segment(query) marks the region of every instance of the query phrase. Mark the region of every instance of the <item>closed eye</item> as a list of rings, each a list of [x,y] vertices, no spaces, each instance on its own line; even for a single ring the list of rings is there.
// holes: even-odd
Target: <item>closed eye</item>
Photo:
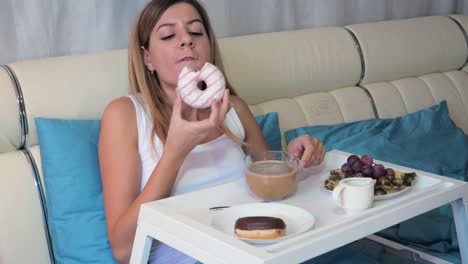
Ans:
[[[190,32],[191,35],[196,36],[201,36],[204,34],[201,32]]]
[[[175,35],[176,34],[172,34],[161,38],[161,40],[168,40],[174,37]]]

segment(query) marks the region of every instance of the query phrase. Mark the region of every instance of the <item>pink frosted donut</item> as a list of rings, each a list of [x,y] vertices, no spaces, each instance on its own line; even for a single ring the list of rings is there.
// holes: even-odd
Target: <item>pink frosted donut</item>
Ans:
[[[218,101],[222,98],[225,88],[225,79],[221,71],[215,66],[209,63],[205,63],[203,67],[198,71],[193,71],[187,67],[184,67],[180,73],[178,79],[178,91],[183,101],[194,108],[203,109],[210,107],[212,99]],[[202,91],[198,87],[198,83],[203,80],[206,84],[206,89]]]

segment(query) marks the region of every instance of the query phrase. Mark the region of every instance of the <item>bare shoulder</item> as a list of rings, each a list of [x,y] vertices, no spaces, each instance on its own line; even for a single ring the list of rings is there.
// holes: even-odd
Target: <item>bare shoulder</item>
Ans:
[[[101,136],[110,136],[113,138],[117,137],[120,135],[124,138],[131,138],[135,139],[137,135],[137,129],[136,112],[135,107],[132,101],[129,97],[121,97],[116,99],[115,99],[109,103],[104,111],[101,123]]]
[[[104,112],[103,117],[104,118],[108,117],[109,118],[121,116],[123,118],[127,118],[132,116],[135,117],[135,108],[133,104],[133,103],[129,97],[121,97],[116,99],[115,99],[108,104]]]

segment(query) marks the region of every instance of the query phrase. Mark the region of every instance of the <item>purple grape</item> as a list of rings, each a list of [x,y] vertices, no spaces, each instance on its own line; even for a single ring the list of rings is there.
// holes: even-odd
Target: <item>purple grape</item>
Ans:
[[[378,178],[385,175],[385,167],[383,165],[379,164],[375,164],[373,167],[373,178],[377,179]]]
[[[391,168],[387,168],[386,171],[386,175],[390,176],[391,177],[395,176],[395,171]]]
[[[351,164],[351,168],[356,172],[361,172],[361,168],[362,166],[360,160],[358,159],[359,160],[354,160]]]
[[[361,174],[362,172],[363,176],[368,177],[372,177],[373,173],[373,167],[370,165],[366,165],[368,164],[364,165],[363,165],[361,169]]]
[[[352,170],[352,168],[350,164],[346,163],[344,163],[341,168],[341,171],[348,174],[351,174]]]
[[[367,165],[372,165],[373,163],[373,158],[369,155],[366,154],[362,156],[360,160],[361,160],[361,162]]]
[[[351,164],[356,160],[360,160],[360,158],[356,155],[350,155],[347,159],[347,163]]]

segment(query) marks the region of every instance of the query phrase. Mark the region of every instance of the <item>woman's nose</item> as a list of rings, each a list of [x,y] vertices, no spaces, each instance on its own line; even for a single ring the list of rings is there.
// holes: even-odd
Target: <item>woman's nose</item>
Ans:
[[[193,39],[191,35],[189,34],[191,33],[185,33],[182,37],[180,45],[182,47],[193,47]]]

